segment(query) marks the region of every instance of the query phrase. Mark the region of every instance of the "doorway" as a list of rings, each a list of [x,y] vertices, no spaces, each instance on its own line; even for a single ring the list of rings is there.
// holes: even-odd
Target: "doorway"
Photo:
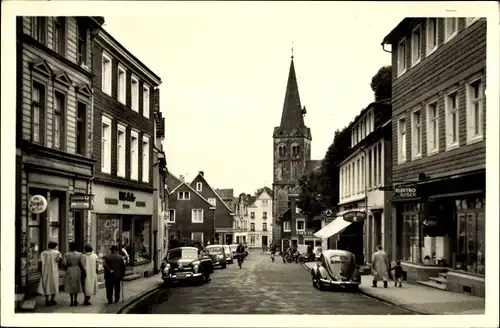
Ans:
[[[77,249],[82,252],[83,252],[85,236],[84,221],[86,220],[84,219],[85,215],[84,214],[85,212],[81,210],[76,210],[73,212],[74,218],[74,242],[76,243]]]
[[[267,247],[268,245],[268,236],[262,236],[262,245],[263,247]]]

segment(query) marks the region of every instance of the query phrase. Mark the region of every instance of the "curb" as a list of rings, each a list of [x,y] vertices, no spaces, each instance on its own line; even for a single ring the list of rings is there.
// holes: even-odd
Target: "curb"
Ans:
[[[399,304],[389,299],[374,295],[364,290],[366,288],[359,288],[359,293],[382,302],[398,307],[404,310],[415,314],[424,315],[432,315],[432,313],[424,312],[415,310],[409,307],[402,304]],[[303,266],[307,271],[311,271],[310,270],[303,262]]]
[[[159,290],[163,288],[163,284],[160,283],[159,285],[152,288],[141,293],[125,303],[116,313],[117,314],[125,314],[129,313],[130,310],[134,308],[135,305],[146,298],[150,296]]]

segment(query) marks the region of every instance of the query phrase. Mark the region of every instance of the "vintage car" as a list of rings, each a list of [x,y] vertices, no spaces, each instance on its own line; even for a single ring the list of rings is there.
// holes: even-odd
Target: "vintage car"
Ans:
[[[343,287],[351,291],[357,291],[361,281],[361,275],[355,261],[355,256],[350,252],[343,250],[324,250],[320,256],[320,263],[315,264],[312,269],[311,272],[313,286],[323,291],[326,287]]]
[[[208,282],[210,281],[210,276],[213,272],[213,266],[211,258],[207,256],[202,256],[197,247],[180,247],[169,250],[164,260],[161,265],[161,270],[162,278],[165,283],[169,283],[178,281],[193,280],[197,281],[201,283]]]
[[[233,244],[229,245],[229,246],[231,250],[231,252],[233,256],[233,258],[236,253],[236,249],[237,251],[238,244]]]
[[[217,266],[223,269],[227,268],[227,263],[225,253],[222,245],[209,245],[205,247],[205,253],[209,255],[211,257],[213,264],[214,267]]]
[[[320,246],[315,246],[313,250],[313,254],[315,255],[315,260],[319,260],[320,257],[322,252],[322,247]]]
[[[222,245],[225,253],[226,258],[226,262],[230,264],[234,263],[234,258],[233,254],[229,245]]]

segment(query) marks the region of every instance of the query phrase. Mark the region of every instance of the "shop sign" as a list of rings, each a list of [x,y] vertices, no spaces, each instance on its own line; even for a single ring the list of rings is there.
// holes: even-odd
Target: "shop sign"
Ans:
[[[33,195],[28,201],[28,208],[31,213],[36,214],[40,214],[44,212],[47,208],[48,204],[46,199],[44,196],[40,195]]]
[[[125,192],[119,191],[119,200],[121,201],[125,201],[134,202],[136,198],[135,197],[133,193],[129,192]]]
[[[92,210],[93,208],[93,195],[85,194],[71,194],[70,197],[70,209],[73,210]]]
[[[325,223],[329,223],[333,221],[335,218],[331,209],[326,209],[324,212],[324,219]]]
[[[142,201],[137,201],[136,204],[137,207],[146,207],[146,202]]]
[[[307,231],[297,231],[297,235],[307,235],[305,236],[313,235],[314,232],[310,230],[305,230]]]
[[[128,204],[122,204],[122,207],[125,209],[129,209],[130,207],[130,205]]]
[[[358,211],[352,211],[345,213],[343,216],[344,220],[350,222],[360,222],[364,220],[365,220],[366,216],[364,212]]]
[[[411,186],[409,187],[395,187],[394,190],[393,198],[396,199],[406,199],[417,198],[417,190],[416,186]]]
[[[105,204],[112,205],[118,205],[118,199],[112,198],[106,198],[104,199],[105,203]]]

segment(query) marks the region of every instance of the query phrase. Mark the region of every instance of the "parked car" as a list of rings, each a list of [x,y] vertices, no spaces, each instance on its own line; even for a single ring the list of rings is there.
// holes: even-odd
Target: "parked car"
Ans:
[[[169,250],[167,253],[164,260],[161,265],[161,270],[162,278],[165,283],[169,283],[178,281],[193,280],[197,281],[201,283],[208,282],[210,281],[210,276],[213,272],[213,266],[211,258],[207,256],[202,256],[199,252],[198,248],[194,247],[179,247]]]
[[[225,253],[226,258],[226,262],[229,264],[235,263],[234,262],[234,257],[229,245],[222,245]]]
[[[205,253],[209,255],[211,258],[213,263],[213,267],[218,266],[223,269],[225,269],[227,265],[227,263],[225,253],[222,245],[209,245],[205,247]]]
[[[326,250],[321,253],[320,262],[314,265],[311,272],[313,286],[323,291],[327,286],[336,287],[343,287],[351,291],[357,291],[361,282],[361,275],[355,261],[355,256],[350,252],[343,250]]]
[[[315,246],[313,250],[313,254],[315,255],[315,260],[319,260],[320,257],[322,252],[322,247],[320,246]]]

